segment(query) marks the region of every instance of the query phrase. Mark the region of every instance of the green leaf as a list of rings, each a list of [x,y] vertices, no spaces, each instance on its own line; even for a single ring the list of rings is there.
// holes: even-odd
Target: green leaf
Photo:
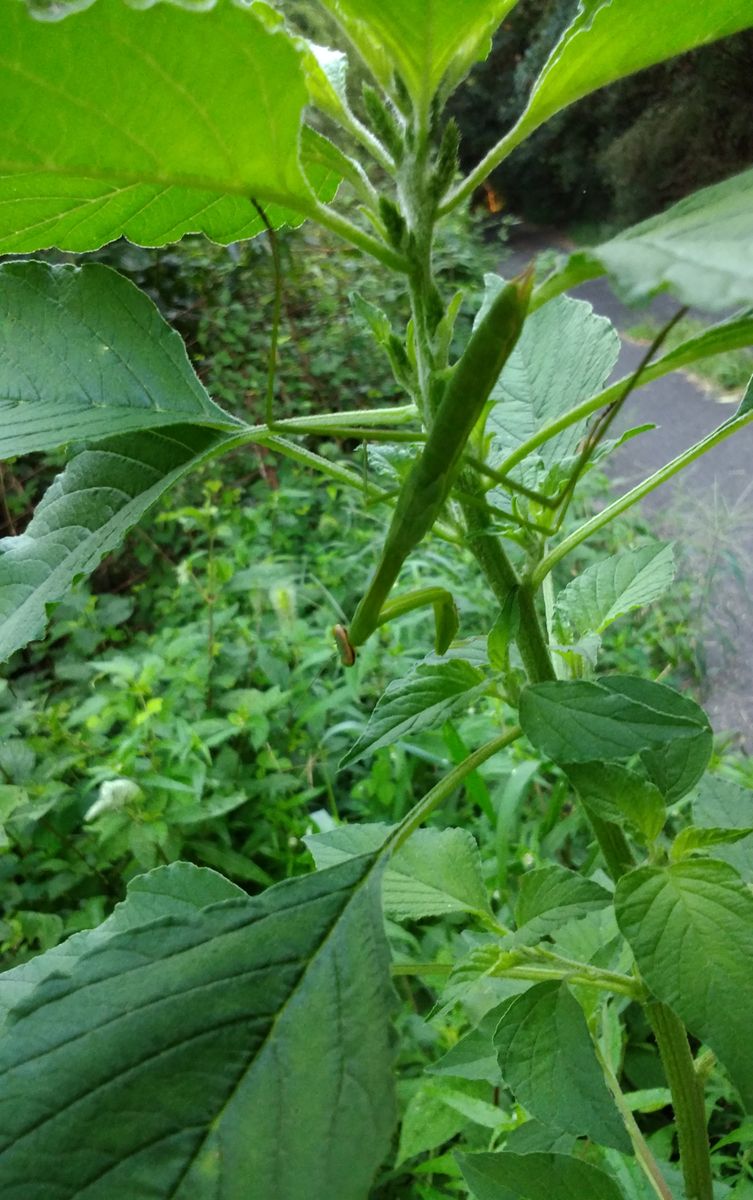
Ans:
[[[601,633],[609,625],[623,615],[649,604],[661,596],[672,584],[675,571],[673,546],[655,543],[600,560],[587,568],[558,595],[556,605],[557,615],[576,638],[592,633]]]
[[[742,829],[753,825],[753,791],[718,776],[706,774],[702,779],[693,804],[693,820],[698,825]],[[737,870],[747,882],[753,883],[753,836],[748,836],[740,844],[720,846],[715,850],[714,857],[726,862]]]
[[[538,940],[565,922],[610,905],[613,900],[609,892],[593,880],[583,877],[556,864],[552,864],[523,874],[515,911],[515,918],[518,929],[515,939],[517,944],[525,934],[525,941]]]
[[[378,5],[364,6],[361,0],[322,0],[323,4],[336,18],[374,76],[388,92],[392,90],[393,74],[396,69],[422,115],[428,113],[432,97],[440,88],[445,95],[456,86],[475,62],[486,57],[491,47],[491,35],[518,0],[381,0]]]
[[[118,546],[125,534],[173,483],[210,456],[234,442],[233,437],[212,430],[176,424],[163,429],[123,435],[101,443],[73,458],[46,492],[24,534],[0,540],[0,662],[29,642],[42,636],[47,618],[47,606],[61,599],[76,579],[92,572],[106,554]]]
[[[594,313],[590,304],[561,295],[532,314],[526,322],[522,333],[504,368],[492,394],[494,405],[487,420],[487,433],[492,435],[491,465],[498,465],[549,421],[567,412],[602,388],[615,365],[619,352],[619,337],[610,322]],[[582,436],[585,423],[581,422],[567,428],[537,449],[535,459],[523,473],[528,483],[535,486],[542,471],[547,474],[563,460],[574,453]],[[486,276],[487,294],[498,291],[504,282],[496,276]]]
[[[540,1122],[550,1128],[588,1137],[597,1142],[630,1153],[631,1143],[607,1086],[597,1059],[582,1009],[565,984],[547,982],[536,985],[511,1001],[503,1013],[494,1038],[504,1079],[522,1105]]]
[[[553,50],[534,86],[528,105],[512,135],[516,144],[555,113],[609,83],[694,48],[753,26],[753,13],[747,0],[705,0],[699,4],[688,4],[687,0],[663,0],[659,12],[651,0],[581,0],[577,15]]]
[[[419,664],[408,676],[393,681],[379,700],[362,734],[340,762],[340,769],[357,761],[362,757],[403,738],[440,725],[459,712],[465,711],[470,704],[487,690],[489,685],[483,674],[464,660],[454,660],[436,665]]]
[[[627,822],[632,826],[648,841],[653,841],[661,831],[666,819],[666,807],[661,793],[656,784],[637,773],[621,765],[597,762],[567,766],[567,775],[589,809],[602,819],[620,824]]]
[[[685,796],[698,782],[707,768],[713,747],[713,735],[710,729],[705,729],[695,737],[680,739],[650,751],[644,751],[641,756],[644,767],[652,780],[656,785],[667,803],[673,803]]]
[[[575,1137],[570,1134],[564,1134],[559,1131],[548,1129],[540,1123],[531,1119],[516,1127],[505,1139],[505,1150],[519,1154],[526,1154],[543,1151],[570,1154],[575,1143]]]
[[[162,318],[153,302],[130,282],[104,265],[50,267],[40,262],[10,262],[0,268],[0,459],[57,447],[62,442],[92,440],[136,430],[188,422],[223,428],[239,428],[239,423],[213,403],[191,367],[182,339]]]
[[[737,410],[734,415],[737,417],[744,415],[753,409],[753,377],[752,377],[741,400]]]
[[[0,1054],[3,1117],[0,1138],[0,1182],[5,1196],[68,1200],[87,1194],[94,1200],[129,1200],[146,1193],[184,1200],[242,1200],[252,1179],[255,1194],[289,1200],[319,1195],[339,1200],[362,1200],[389,1145],[394,1118],[391,1073],[393,1054],[389,1024],[392,1001],[373,855],[322,872],[282,883],[255,898],[229,893],[186,863],[158,870],[139,883],[141,912],[133,916],[131,893],[112,921],[1,977],[0,992],[12,1005]],[[185,900],[197,882],[202,890],[201,904]]]
[[[490,664],[495,671],[506,672],[510,670],[510,647],[518,632],[520,621],[519,589],[515,587],[511,589],[487,637],[487,650]]]
[[[753,169],[690,195],[664,213],[649,219],[619,234],[593,251],[632,302],[644,299],[659,290],[669,289],[684,303],[715,311],[751,303],[753,299]],[[747,23],[753,25],[753,16]]]
[[[746,998],[753,994],[753,895],[731,867],[719,861],[690,859],[664,869],[644,867],[626,874],[616,885],[616,911],[621,930],[633,949],[639,970],[653,994],[681,1016],[691,1033],[711,1047],[732,1077],[748,1110],[753,1109],[753,1035]]]
[[[427,829],[417,830],[390,860],[383,877],[383,901],[385,912],[396,920],[413,920],[455,912],[490,913],[489,903],[482,875],[478,847],[472,835],[466,829]],[[324,833],[309,835],[304,839],[319,870],[375,850],[384,843],[392,827],[380,824],[344,825]]]
[[[396,1165],[427,1151],[437,1149],[456,1136],[468,1123],[466,1116],[446,1104],[441,1086],[436,1082],[430,1080],[422,1083],[409,1101],[402,1122]]]
[[[90,250],[122,235],[139,244],[163,244],[193,230],[225,243],[258,233],[263,226],[249,196],[271,207],[267,215],[274,224],[299,221],[311,209],[315,196],[300,159],[301,120],[309,96],[302,63],[309,52],[281,30],[265,4],[248,8],[222,0],[201,11],[164,3],[137,8],[116,0],[101,0],[59,22],[33,20],[21,3],[4,9],[0,107],[15,116],[0,129],[0,253],[25,252],[52,245],[71,250]],[[330,187],[329,172],[318,164],[311,171],[314,190]],[[86,71],[62,70],[65,64],[86,63]],[[218,64],[222,64],[222,86],[218,86]]]
[[[486,1014],[477,1027],[465,1035],[438,1060],[424,1069],[431,1075],[445,1075],[473,1080],[485,1081],[497,1087],[502,1082],[493,1037],[502,1011],[499,1007]]]
[[[477,1200],[624,1200],[623,1194],[613,1179],[603,1171],[589,1163],[560,1153],[533,1152],[524,1155],[504,1151],[495,1153],[481,1153],[457,1156],[464,1177]]]
[[[511,773],[498,800],[495,838],[498,878],[501,889],[506,886],[511,844],[519,824],[522,810],[534,778],[541,765],[534,760],[518,764]]]
[[[665,685],[626,675],[604,676],[598,683],[583,680],[549,682],[526,687],[521,694],[520,721],[525,733],[540,752],[558,763],[572,763],[617,760],[674,740],[696,738],[708,730],[708,719],[698,705]]]
[[[684,829],[676,836],[670,848],[670,860],[675,862],[699,851],[703,851],[729,843],[735,843],[744,839],[753,833],[753,826],[736,829],[717,827],[700,827],[692,826]]]

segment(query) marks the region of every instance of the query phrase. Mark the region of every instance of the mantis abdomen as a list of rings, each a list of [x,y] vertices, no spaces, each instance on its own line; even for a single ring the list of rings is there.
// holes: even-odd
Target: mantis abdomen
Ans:
[[[463,354],[454,368],[420,456],[412,468],[400,492],[377,567],[368,589],[357,608],[347,634],[351,662],[354,657],[353,648],[363,643],[377,627],[380,613],[405,560],[433,525],[447,499],[458,472],[466,445],[505,363],[518,339],[527,313],[533,278],[527,271],[502,289],[473,333]],[[344,631],[339,629],[338,640],[343,644]]]

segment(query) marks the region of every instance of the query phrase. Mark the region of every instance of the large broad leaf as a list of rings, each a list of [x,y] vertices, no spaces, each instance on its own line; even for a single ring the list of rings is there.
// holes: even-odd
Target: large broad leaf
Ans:
[[[394,71],[398,71],[405,85],[422,113],[427,113],[432,98],[441,85],[444,92],[451,90],[463,77],[474,63],[489,54],[491,35],[518,0],[382,0],[377,4],[365,6],[361,0],[322,0],[323,5],[332,12],[374,75],[387,90],[391,90]]]
[[[686,304],[696,305],[712,312],[753,302],[753,169],[742,174],[697,192],[663,213],[637,225],[598,247],[592,252],[616,279],[630,301],[638,301],[661,289],[669,289]]]
[[[604,676],[598,683],[582,680],[549,682],[526,687],[521,694],[520,719],[524,731],[537,749],[555,762],[566,764],[599,761],[614,761],[673,742],[703,738],[708,735],[708,719],[699,705],[665,685],[626,675]]]
[[[630,1153],[631,1144],[599,1065],[583,1011],[565,984],[546,982],[535,986],[511,1001],[503,1013],[494,1037],[503,1077],[519,1101],[532,1115],[549,1128],[589,1137],[594,1141]]]
[[[748,0],[663,0],[659,7],[651,0],[581,0],[577,15],[552,52],[535,84],[529,103],[512,135],[516,144],[556,112],[609,83],[694,48],[753,26],[753,11]]]
[[[496,465],[513,453],[545,424],[567,412],[602,388],[615,365],[619,352],[619,337],[609,321],[595,314],[589,303],[561,296],[537,311],[527,320],[522,335],[506,364],[492,395],[495,402],[488,419],[487,430],[493,436],[491,464]],[[522,469],[528,481],[534,486],[556,466],[573,454],[582,435],[584,426],[582,422],[569,427],[538,448],[535,460]],[[487,292],[498,290],[502,282],[495,276],[486,276]]]
[[[659,598],[673,583],[675,568],[673,546],[656,543],[602,559],[585,570],[558,595],[556,606],[557,615],[574,637],[578,638],[590,633],[600,633],[616,619]]]
[[[0,266],[0,458],[58,447],[62,442],[92,440],[136,430],[188,422],[229,429],[240,424],[213,403],[190,365],[183,341],[164,321],[152,301],[122,276],[102,265],[51,267],[39,262],[14,262]]]
[[[477,844],[469,831],[455,828],[443,830],[429,828],[416,831],[391,859],[383,878],[383,901],[385,912],[392,918],[413,920],[455,912],[470,912],[487,916],[490,911]],[[385,842],[391,827],[380,824],[342,826],[328,832],[307,836],[305,840],[319,869],[327,868],[361,854],[374,851]]]
[[[496,1153],[481,1153],[457,1156],[464,1178],[477,1200],[624,1200],[622,1191],[611,1177],[594,1165],[561,1153],[536,1152],[521,1154],[503,1151]]]
[[[193,426],[179,425],[115,437],[75,456],[46,492],[24,534],[0,541],[0,662],[44,632],[48,605],[61,599],[77,578],[89,574],[107,553],[118,546],[125,534],[173,483],[206,458],[233,444],[232,436]]]
[[[253,899],[201,881],[202,872],[186,863],[162,869],[139,881],[136,913],[131,894],[113,921],[1,977],[0,994],[10,1007],[0,1053],[0,1184],[6,1200],[75,1200],[128,1200],[147,1195],[189,1200],[247,1200],[250,1185],[257,1200],[303,1200],[313,1195],[342,1200],[362,1200],[388,1145],[394,1118],[391,1073],[393,1053],[389,1024],[392,999],[373,855],[282,884]],[[194,886],[201,888],[201,902],[190,902]]]
[[[435,665],[420,665],[406,677],[392,682],[377,703],[362,734],[340,762],[341,768],[356,761],[364,756],[407,736],[415,735],[426,729],[442,724],[459,711],[463,711],[489,687],[483,673],[462,660],[457,660]]]
[[[749,1017],[748,999],[753,993],[753,895],[730,865],[716,861],[687,860],[665,869],[644,867],[623,876],[616,889],[617,921],[634,952],[639,970],[653,993],[681,1017],[692,1034],[708,1044],[726,1067],[742,1095],[746,1108],[753,1109],[753,1029]]]
[[[0,252],[24,252],[51,245],[72,250],[92,249],[123,234],[140,244],[160,244],[196,230],[224,243],[254,234],[264,227],[249,197],[272,206],[268,215],[275,224],[299,220],[310,210],[314,196],[300,159],[300,125],[308,94],[303,66],[306,50],[276,27],[265,4],[249,8],[222,0],[199,11],[161,2],[142,10],[118,0],[101,0],[59,22],[32,20],[22,3],[4,5],[0,64],[0,110],[14,116],[0,127]],[[310,173],[315,190],[328,187],[328,171],[314,157]]]
[[[693,804],[693,815],[694,823],[701,826],[714,826],[740,830],[753,826],[753,791],[721,777],[707,774],[702,779]],[[747,882],[753,883],[753,834],[734,845],[718,846],[714,852],[714,857],[728,863],[736,869]]]

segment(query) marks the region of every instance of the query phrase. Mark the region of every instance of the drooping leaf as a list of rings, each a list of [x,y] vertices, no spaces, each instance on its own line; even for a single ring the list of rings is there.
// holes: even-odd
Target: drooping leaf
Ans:
[[[461,659],[434,665],[419,664],[409,675],[392,682],[377,703],[362,734],[341,760],[340,767],[352,764],[364,756],[405,737],[442,724],[459,711],[463,711],[489,687],[482,672]]]
[[[753,992],[753,895],[729,864],[711,860],[689,859],[666,868],[642,867],[624,876],[618,883],[615,900],[618,922],[633,950],[639,970],[653,994],[680,1015],[692,1034],[710,1046],[733,1078],[749,1111],[753,1106],[753,1035],[746,1000]]]
[[[566,764],[599,761],[615,761],[666,743],[697,738],[708,731],[708,719],[698,705],[665,685],[626,675],[610,675],[602,678],[598,683],[582,680],[549,682],[526,687],[521,694],[520,719],[524,731],[537,749],[555,762]]]
[[[55,448],[64,442],[94,440],[129,431],[190,422],[224,429],[240,428],[240,424],[213,403],[191,366],[181,337],[167,325],[150,299],[129,281],[104,265],[51,267],[41,262],[9,262],[0,267],[0,458]]]
[[[666,808],[661,792],[652,781],[621,765],[598,762],[568,765],[567,775],[589,809],[604,820],[622,824],[626,822],[636,829],[649,841],[655,839],[663,827],[666,819]]]
[[[526,873],[522,876],[520,890],[515,909],[515,918],[518,930],[515,938],[516,942],[538,940],[558,926],[574,918],[582,917],[589,912],[609,906],[612,900],[610,893],[597,882],[555,864],[551,864]]]
[[[602,559],[588,567],[557,596],[556,609],[559,617],[576,638],[592,633],[601,633],[607,626],[620,617],[657,599],[670,587],[674,578],[675,567],[673,546],[655,543]]]
[[[609,83],[694,48],[753,26],[753,14],[747,0],[706,0],[701,4],[688,4],[686,0],[663,0],[660,11],[648,0],[581,0],[576,17],[552,51],[533,89],[529,102],[511,136],[516,144],[556,112]]]
[[[482,876],[479,852],[474,838],[468,831],[457,828],[441,830],[429,828],[418,830],[391,858],[383,876],[383,904],[387,915],[399,920],[413,920],[455,912],[489,913],[489,903]],[[310,835],[304,839],[319,870],[375,850],[383,844],[391,828],[381,824],[361,825],[344,825],[327,832]]]
[[[753,825],[753,791],[720,776],[706,774],[702,779],[693,804],[693,820],[697,825],[725,827],[732,829],[741,829]],[[714,857],[726,862],[736,869],[747,882],[753,883],[753,834],[736,844],[719,846],[714,850]]]
[[[615,1181],[598,1167],[566,1154],[541,1151],[521,1154],[504,1151],[495,1153],[458,1154],[457,1158],[466,1181],[477,1200],[624,1200],[623,1194]]]
[[[195,880],[199,870],[185,863],[157,871],[139,882],[140,912],[132,915],[130,895],[111,923],[73,938],[61,948],[3,975],[0,994],[12,1001],[0,1054],[2,1129],[0,1133],[0,1180],[4,1196],[37,1200],[89,1196],[94,1200],[128,1200],[145,1193],[189,1199],[242,1200],[253,1178],[255,1196],[291,1200],[317,1195],[361,1200],[388,1145],[394,1118],[389,1020],[392,999],[372,855],[323,872],[281,884],[253,899]],[[200,903],[187,901],[197,881],[202,890]]]
[[[711,728],[701,730],[698,736],[671,741],[660,747],[642,752],[641,758],[648,775],[658,788],[667,803],[674,803],[691,791],[702,777],[708,765],[713,747],[713,736]]]
[[[24,534],[0,540],[0,662],[43,633],[47,617],[47,606],[61,599],[76,579],[93,571],[105,555],[118,546],[125,534],[172,484],[209,456],[233,442],[233,436],[197,426],[173,425],[161,429],[121,435],[92,447],[73,458],[45,494]]]
[[[495,403],[487,422],[487,432],[492,435],[491,465],[497,466],[544,425],[586,400],[604,385],[616,362],[619,351],[619,338],[610,321],[594,313],[590,304],[561,295],[530,316],[492,394]],[[538,448],[534,462],[522,471],[532,485],[574,452],[582,436],[584,426],[583,422],[568,427]],[[486,276],[487,292],[498,290],[502,283],[496,276]]]
[[[658,290],[667,288],[683,302],[714,312],[753,302],[753,222],[750,215],[753,202],[753,169],[691,195],[664,213],[649,219],[619,234],[593,251],[632,302],[644,299]],[[747,24],[753,25],[753,15]]]
[[[123,235],[140,244],[162,244],[194,230],[223,243],[256,234],[264,227],[249,197],[260,200],[273,224],[299,223],[313,204],[314,189],[331,195],[330,172],[314,159],[309,184],[300,153],[301,119],[309,97],[303,67],[306,46],[288,37],[264,4],[250,8],[222,0],[198,10],[164,3],[138,8],[116,0],[101,0],[57,23],[33,19],[21,3],[4,6],[0,109],[15,116],[0,129],[0,253],[25,252],[53,245],[76,251],[92,249]],[[218,86],[218,64],[222,65],[222,86]]]
[[[327,8],[332,12],[375,77],[389,92],[392,88],[393,72],[397,70],[415,103],[424,115],[428,112],[432,98],[440,87],[446,93],[456,86],[475,62],[485,57],[489,52],[491,35],[518,0],[380,0],[379,4],[366,7],[357,0],[321,0]]]
[[[494,1037],[503,1077],[521,1104],[538,1120],[549,1128],[589,1137],[596,1142],[630,1153],[631,1144],[597,1060],[583,1011],[566,985],[555,982],[539,983],[511,1001],[503,1013]]]

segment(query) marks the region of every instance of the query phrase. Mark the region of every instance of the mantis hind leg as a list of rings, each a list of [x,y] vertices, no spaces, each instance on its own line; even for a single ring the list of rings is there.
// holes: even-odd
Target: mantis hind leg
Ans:
[[[429,606],[433,607],[435,626],[435,653],[440,654],[445,653],[458,631],[459,623],[457,608],[450,592],[443,588],[431,587],[420,589],[394,598],[383,605],[376,622],[376,628],[404,614]],[[357,648],[351,640],[348,629],[340,624],[333,626],[333,632],[343,666],[353,666],[356,660]]]

